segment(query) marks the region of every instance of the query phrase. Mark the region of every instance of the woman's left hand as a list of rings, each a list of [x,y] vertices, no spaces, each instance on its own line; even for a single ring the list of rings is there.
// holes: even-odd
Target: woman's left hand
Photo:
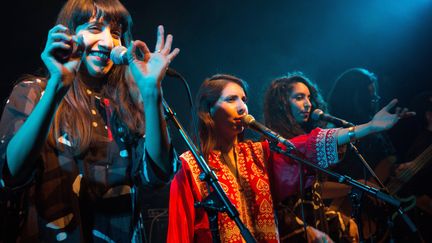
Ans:
[[[396,107],[394,115],[393,113],[392,115],[389,111],[395,106],[398,101],[397,99],[393,99],[392,101],[375,114],[373,118],[370,123],[371,127],[374,132],[378,132],[390,129],[391,128],[402,118],[409,117],[415,115],[415,112],[408,111],[408,109],[406,108]]]
[[[177,48],[171,51],[173,36],[169,34],[165,40],[164,32],[164,28],[162,25],[158,27],[156,48],[154,52],[152,53],[144,42],[137,40],[132,42],[128,50],[127,56],[129,61],[130,72],[137,85],[142,92],[150,91],[156,88],[159,89],[161,85],[161,82],[171,61],[176,57],[180,50]],[[144,56],[143,60],[136,56],[137,50],[137,47]]]

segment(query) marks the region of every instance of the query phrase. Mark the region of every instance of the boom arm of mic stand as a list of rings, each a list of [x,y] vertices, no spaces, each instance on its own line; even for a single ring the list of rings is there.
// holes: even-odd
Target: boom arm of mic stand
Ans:
[[[354,144],[350,142],[349,144],[352,149],[353,149],[355,153],[361,161],[364,166],[372,176],[378,183],[381,188],[383,188],[386,192],[390,192],[389,191],[380,179],[375,173],[373,170],[361,154],[357,148]]]
[[[324,173],[332,176],[337,179],[341,183],[348,184],[376,198],[389,204],[394,206],[407,224],[413,233],[418,232],[416,227],[410,218],[406,215],[401,207],[401,202],[397,199],[390,195],[386,193],[382,192],[375,188],[366,185],[355,180],[348,176],[339,174],[323,168],[290,153],[284,150],[277,146],[271,146],[270,148],[276,152],[287,156],[295,160],[307,165],[320,171]]]
[[[168,118],[172,120],[185,142],[195,158],[204,175],[202,178],[205,181],[215,190],[211,193],[216,193],[217,197],[224,206],[223,208],[231,219],[235,221],[240,230],[240,231],[246,242],[251,243],[256,242],[254,237],[241,220],[238,212],[225,193],[219,183],[216,174],[210,168],[201,154],[185,131],[172,110],[164,99],[162,99],[162,104],[164,108],[166,114]]]

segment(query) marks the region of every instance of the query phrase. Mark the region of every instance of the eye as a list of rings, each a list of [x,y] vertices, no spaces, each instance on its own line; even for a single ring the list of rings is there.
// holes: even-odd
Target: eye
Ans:
[[[304,96],[302,95],[297,95],[296,97],[295,95],[295,100],[300,101],[304,99]]]
[[[243,97],[242,100],[244,103],[247,103],[248,101],[247,97]]]
[[[98,33],[102,31],[102,29],[100,25],[96,24],[93,24],[89,26],[88,29],[91,33]]]
[[[111,36],[112,34],[113,38],[118,39],[120,39],[122,34],[123,33],[119,30],[115,29],[111,31]]]
[[[229,95],[231,96],[227,96],[225,100],[230,103],[234,102],[239,98],[235,95]]]

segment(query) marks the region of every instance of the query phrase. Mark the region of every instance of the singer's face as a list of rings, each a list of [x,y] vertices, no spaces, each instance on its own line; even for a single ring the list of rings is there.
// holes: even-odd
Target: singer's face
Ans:
[[[112,26],[101,18],[97,20],[93,17],[86,23],[77,27],[76,31],[77,35],[82,35],[85,47],[85,53],[83,54],[82,63],[86,68],[89,75],[96,78],[104,77],[110,70],[113,66],[113,62],[109,59],[112,48],[121,44],[121,31],[119,27]]]
[[[300,82],[296,82],[298,83],[294,83],[292,87],[293,87],[292,91],[289,95],[289,101],[292,115],[296,121],[296,122],[300,124],[308,121],[310,115],[312,104],[311,106],[310,96],[310,92],[307,86]]]
[[[216,126],[217,134],[226,137],[234,137],[243,131],[244,128],[240,118],[248,114],[248,108],[246,102],[248,100],[242,87],[235,83],[229,82],[224,88],[219,98],[215,104],[210,110],[210,114]]]

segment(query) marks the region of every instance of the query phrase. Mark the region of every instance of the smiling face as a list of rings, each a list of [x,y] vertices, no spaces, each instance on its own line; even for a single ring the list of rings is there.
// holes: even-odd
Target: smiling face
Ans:
[[[210,110],[210,114],[214,122],[217,133],[217,135],[223,137],[223,139],[235,139],[237,135],[241,133],[244,129],[241,120],[242,117],[248,114],[248,108],[246,104],[247,98],[245,92],[241,86],[233,82],[228,82],[225,86],[219,98],[215,104]]]
[[[82,63],[86,69],[89,76],[98,78],[103,77],[110,71],[113,66],[113,62],[109,58],[112,48],[121,45],[121,32],[120,27],[111,25],[102,18],[97,19],[93,16],[87,23],[80,25],[76,28],[76,33],[78,36],[82,36],[85,49],[85,53],[83,54]]]
[[[297,82],[292,84],[292,91],[289,93],[288,100],[291,110],[292,115],[297,123],[301,124],[307,122],[309,118],[311,110],[312,105],[310,99],[310,92],[307,86],[301,82]]]

